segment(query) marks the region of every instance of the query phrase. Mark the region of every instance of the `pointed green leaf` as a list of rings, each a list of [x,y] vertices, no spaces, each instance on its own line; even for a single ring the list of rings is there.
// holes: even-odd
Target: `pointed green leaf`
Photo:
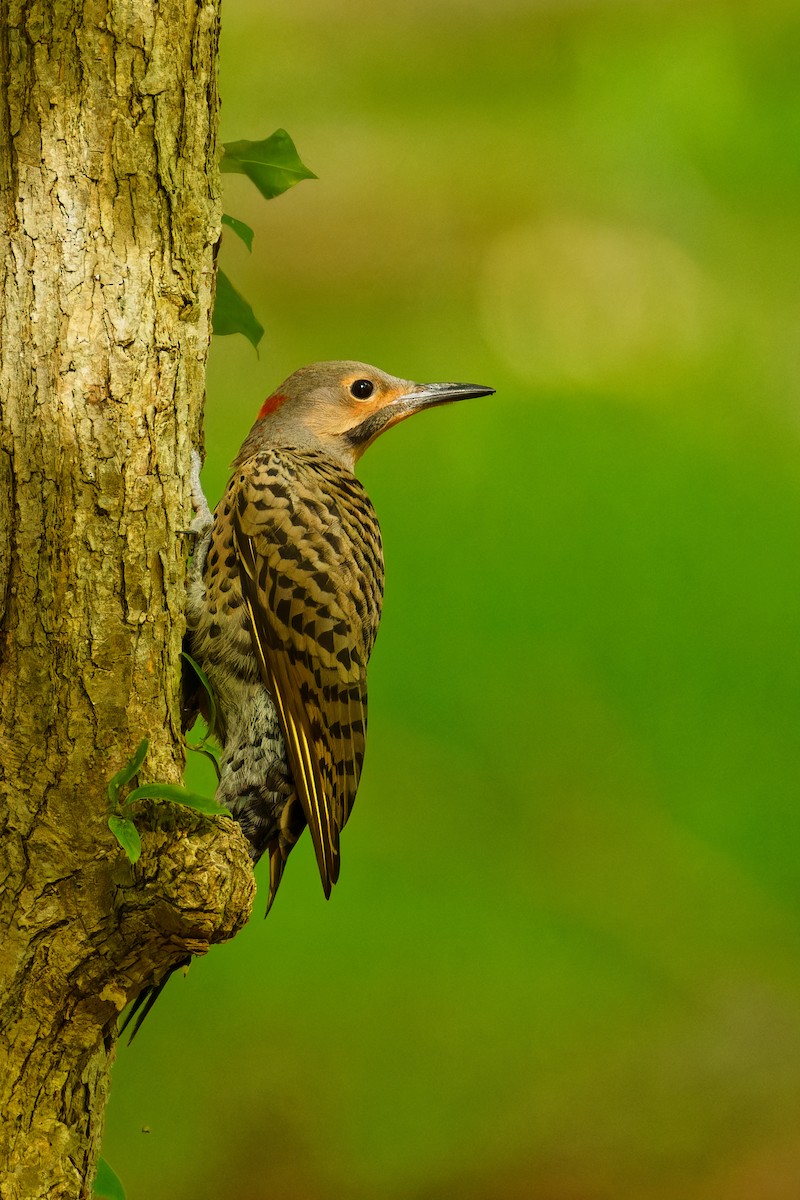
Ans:
[[[213,332],[218,335],[228,335],[241,332],[256,349],[264,331],[254,314],[250,305],[234,288],[225,273],[218,269],[217,273],[216,296],[213,317]]]
[[[133,756],[112,778],[108,784],[108,796],[113,807],[118,803],[120,789],[134,777],[144,762],[149,746],[148,739],[144,738],[139,745]]]
[[[123,816],[111,815],[108,819],[108,826],[125,852],[130,861],[135,864],[140,857],[142,848],[140,836],[133,821]]]
[[[93,1195],[104,1200],[126,1200],[123,1186],[118,1177],[105,1160],[100,1158],[93,1189]]]
[[[254,231],[245,223],[227,214],[223,214],[222,219],[222,224],[227,225],[244,243],[249,251],[252,251],[252,246],[254,235]]]
[[[222,172],[235,172],[245,174],[256,186],[265,198],[274,198],[302,180],[318,178],[301,161],[291,137],[284,129],[278,129],[269,137],[260,141],[243,140],[225,144],[223,157],[220,165]]]
[[[214,693],[208,677],[196,661],[186,652],[182,650],[182,656],[190,665],[198,677],[207,695],[209,709],[208,720],[207,722],[209,734],[213,734],[216,724],[216,703]]]
[[[137,800],[145,798],[169,800],[208,815],[231,816],[230,811],[224,806],[219,804],[212,798],[192,792],[178,785],[153,783],[144,785],[131,792],[126,799],[126,806]]]

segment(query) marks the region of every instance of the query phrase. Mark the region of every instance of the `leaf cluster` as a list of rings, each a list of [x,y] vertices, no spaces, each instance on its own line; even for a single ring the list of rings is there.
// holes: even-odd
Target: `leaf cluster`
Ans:
[[[246,175],[255,185],[265,199],[273,199],[304,179],[313,179],[317,176],[302,163],[292,139],[285,130],[279,129],[261,141],[242,140],[225,144],[220,168],[223,173],[238,173]],[[221,335],[242,333],[256,350],[264,332],[249,303],[233,285],[225,272],[218,268],[213,324],[213,333]],[[244,222],[226,213],[222,217],[222,223],[240,238],[248,250],[252,250],[254,231]]]
[[[136,863],[141,855],[141,839],[131,814],[136,801],[147,798],[177,803],[208,815],[231,817],[229,810],[212,798],[189,790],[179,785],[155,782],[147,783],[133,789],[122,799],[119,791],[135,776],[145,759],[150,743],[145,738],[123,768],[109,781],[108,789],[111,811],[108,820],[109,827],[131,862]]]

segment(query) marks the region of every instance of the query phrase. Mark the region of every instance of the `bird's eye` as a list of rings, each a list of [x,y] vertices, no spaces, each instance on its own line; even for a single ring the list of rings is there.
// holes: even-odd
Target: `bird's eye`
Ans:
[[[372,382],[366,379],[359,379],[352,383],[349,390],[356,399],[364,400],[370,397],[374,390],[374,386]]]

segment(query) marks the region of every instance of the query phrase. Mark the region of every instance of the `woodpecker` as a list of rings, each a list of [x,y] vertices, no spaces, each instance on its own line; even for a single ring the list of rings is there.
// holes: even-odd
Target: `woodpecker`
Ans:
[[[232,476],[213,515],[199,484],[200,458],[195,455],[192,485],[196,539],[188,583],[186,650],[207,676],[215,701],[214,734],[221,747],[217,800],[228,808],[248,838],[254,863],[266,852],[271,867],[267,913],[274,901],[289,854],[307,825],[326,898],[340,875],[340,835],[354,804],[364,756],[367,715],[366,669],[380,620],[384,581],[380,527],[369,497],[353,472],[357,460],[384,431],[425,408],[494,393],[491,387],[462,383],[414,384],[357,361],[319,362],[296,371],[265,401],[232,466]],[[131,1041],[176,967],[140,993],[122,1024],[121,1032],[135,1019]],[[199,710],[210,719],[208,700],[194,673],[185,680],[183,727],[189,728]]]
[[[267,853],[270,865],[268,912],[275,898],[289,854],[308,825],[326,898],[340,875],[340,835],[354,804],[364,757],[367,714],[367,664],[377,633],[385,584],[380,528],[369,497],[353,472],[358,459],[380,434],[413,414],[437,405],[492,394],[493,388],[463,383],[416,384],[356,361],[320,362],[295,371],[264,403],[233,464],[233,474],[213,517],[195,480],[198,537],[188,585],[187,650],[207,675],[216,700],[215,735],[222,749],[217,800],[227,806],[248,837],[254,862]]]

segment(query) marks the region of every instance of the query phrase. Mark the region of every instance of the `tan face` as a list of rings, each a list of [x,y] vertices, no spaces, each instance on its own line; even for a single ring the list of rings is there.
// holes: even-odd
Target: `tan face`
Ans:
[[[474,396],[490,394],[493,389],[478,385],[449,383],[420,384],[394,377],[360,361],[317,363],[295,372],[265,401],[255,425],[239,456],[240,461],[266,440],[272,443],[298,446],[317,445],[350,467],[382,432],[424,408]]]
[[[388,376],[376,369],[359,367],[348,371],[318,394],[319,401],[307,413],[305,423],[320,438],[341,437],[363,429],[363,434],[354,448],[357,458],[378,434],[411,413],[402,411],[397,403],[418,389],[414,383]]]

